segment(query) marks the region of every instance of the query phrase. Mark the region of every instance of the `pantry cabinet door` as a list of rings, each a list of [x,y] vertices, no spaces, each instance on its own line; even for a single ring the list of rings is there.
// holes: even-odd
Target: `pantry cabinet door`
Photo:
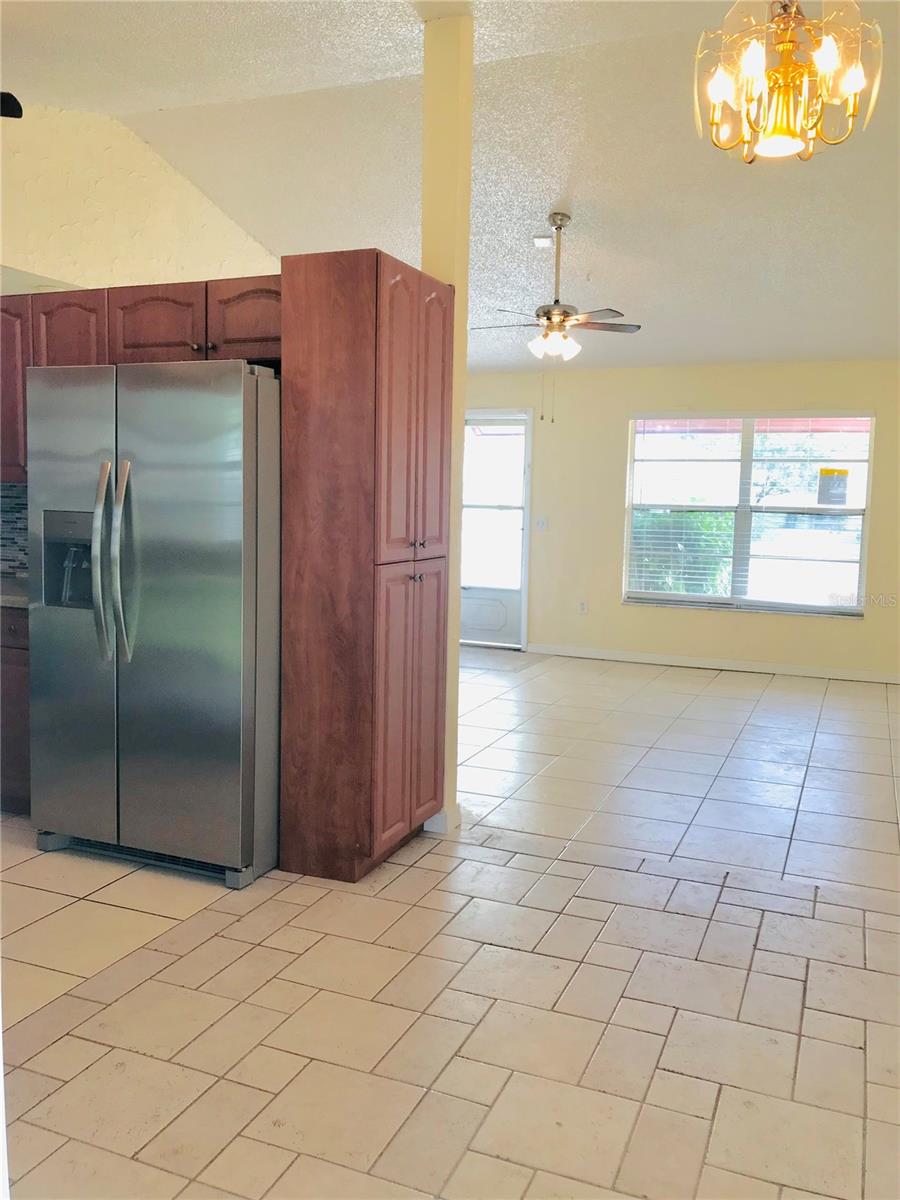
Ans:
[[[453,288],[423,275],[421,279],[418,348],[417,448],[416,517],[416,558],[432,558],[447,557],[449,549],[449,511],[453,330]]]
[[[416,573],[412,660],[411,717],[411,828],[416,828],[443,807],[445,724],[447,592],[447,559],[433,559],[415,564]]]
[[[375,562],[383,563],[411,560],[414,556],[416,536],[416,513],[417,336],[419,297],[419,272],[385,254],[379,254],[377,306],[376,404]]]
[[[410,690],[412,679],[413,625],[416,585],[410,565],[399,563],[375,567],[375,725],[373,777],[373,833],[372,856],[377,857],[387,852],[410,831]]]

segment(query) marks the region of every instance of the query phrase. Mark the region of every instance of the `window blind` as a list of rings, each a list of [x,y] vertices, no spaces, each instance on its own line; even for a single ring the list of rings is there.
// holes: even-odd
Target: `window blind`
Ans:
[[[626,598],[813,611],[860,612],[862,605],[862,554],[872,426],[870,418],[842,416],[645,418],[632,422],[625,589]]]

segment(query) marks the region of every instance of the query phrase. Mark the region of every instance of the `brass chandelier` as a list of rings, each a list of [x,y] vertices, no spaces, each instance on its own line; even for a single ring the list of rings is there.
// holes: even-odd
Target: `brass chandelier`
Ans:
[[[806,15],[798,0],[738,0],[729,11],[720,30],[701,34],[695,65],[695,118],[702,137],[701,92],[708,100],[708,129],[713,146],[726,151],[740,149],[744,162],[751,163],[758,157],[811,159],[818,143],[835,146],[847,140],[858,123],[863,93],[868,92],[863,128],[869,123],[877,100],[881,74],[882,38],[878,22],[862,20],[858,4],[851,0],[809,0],[818,12],[813,18]]]

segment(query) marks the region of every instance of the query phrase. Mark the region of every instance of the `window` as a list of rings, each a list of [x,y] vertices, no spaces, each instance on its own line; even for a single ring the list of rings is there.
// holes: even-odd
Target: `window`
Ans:
[[[862,606],[862,557],[872,421],[865,417],[764,417],[652,418],[633,421],[625,598],[736,607],[859,613]]]

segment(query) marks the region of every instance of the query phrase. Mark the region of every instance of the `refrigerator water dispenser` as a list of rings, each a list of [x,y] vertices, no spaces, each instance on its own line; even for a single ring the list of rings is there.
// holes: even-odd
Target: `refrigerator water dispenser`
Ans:
[[[44,605],[51,607],[90,609],[92,605],[91,560],[91,533],[92,513],[51,510],[45,510],[43,526],[44,536]]]

